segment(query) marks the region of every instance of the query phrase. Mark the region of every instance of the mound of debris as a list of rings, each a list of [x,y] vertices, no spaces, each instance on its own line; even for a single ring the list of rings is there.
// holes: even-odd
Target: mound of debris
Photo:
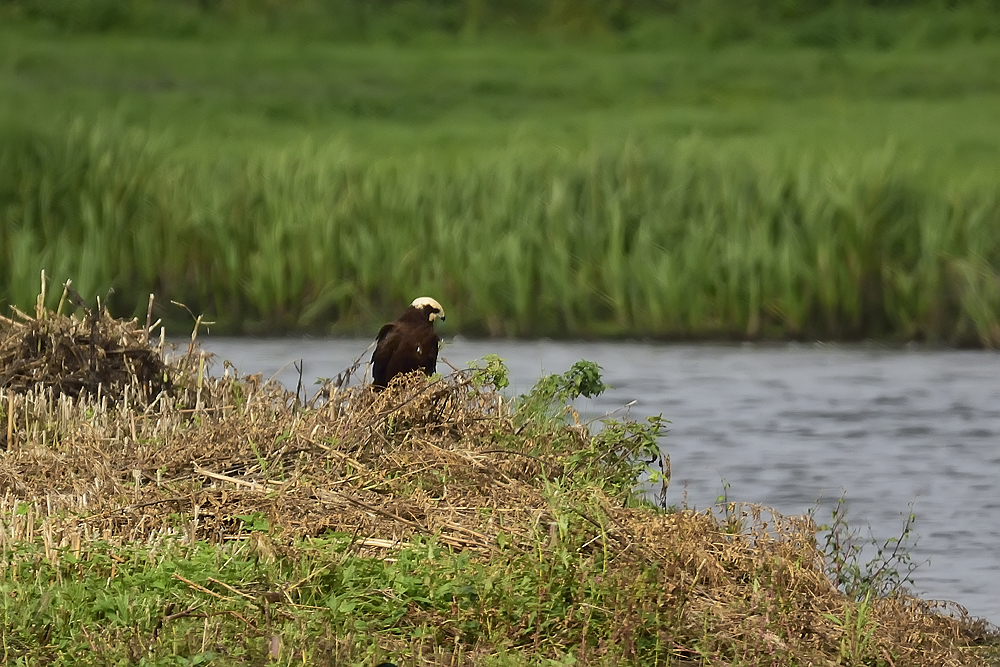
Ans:
[[[63,315],[40,309],[34,317],[15,309],[13,318],[0,317],[0,390],[19,395],[42,391],[57,397],[106,397],[113,403],[120,402],[127,393],[131,400],[145,406],[162,392],[170,390],[172,373],[163,359],[162,344],[151,345],[147,328],[139,326],[135,319],[128,321],[111,317],[105,309],[88,310],[83,317]]]
[[[423,537],[468,553],[471,563],[505,562],[513,574],[528,566],[525,554],[574,553],[602,576],[618,582],[626,597],[604,601],[629,632],[666,632],[678,656],[767,655],[771,664],[863,664],[844,649],[861,627],[868,655],[886,657],[877,664],[946,666],[986,665],[970,649],[994,637],[985,623],[904,595],[865,601],[866,626],[855,625],[855,604],[827,579],[810,517],[786,518],[766,508],[730,506],[726,519],[687,508],[666,512],[616,498],[605,479],[627,469],[641,443],[622,430],[611,441],[593,437],[585,426],[561,419],[521,418],[502,395],[464,371],[435,381],[418,374],[403,377],[377,395],[366,386],[330,387],[322,399],[304,407],[294,394],[258,376],[207,378],[208,398],[199,408],[177,408],[174,400],[156,400],[143,412],[81,400],[28,395],[15,399],[13,443],[0,458],[0,547],[43,536],[51,561],[63,550],[85,554],[88,541],[143,545],[174,539],[246,546],[264,558],[298,559],[311,550],[328,548],[312,538],[348,539],[353,554],[388,560]],[[488,606],[437,611],[414,604],[401,624],[441,628],[460,613],[480,624],[493,612]],[[511,632],[530,632],[514,619]]]

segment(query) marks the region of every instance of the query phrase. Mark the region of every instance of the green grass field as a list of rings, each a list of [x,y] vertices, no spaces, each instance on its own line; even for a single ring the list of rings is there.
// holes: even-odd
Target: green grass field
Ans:
[[[14,22],[0,31],[0,201],[1,303],[32,305],[41,268],[59,282],[69,277],[87,298],[114,288],[117,312],[144,311],[148,292],[181,302],[234,331],[368,332],[419,293],[434,293],[446,306],[455,330],[472,334],[929,340],[954,344],[1000,344],[1000,131],[1000,40],[903,38],[822,48],[791,39],[736,40],[721,45],[644,39],[639,25],[626,38],[450,37],[431,32],[420,38],[358,42],[306,38],[287,32],[220,32],[194,38],[77,33]]]

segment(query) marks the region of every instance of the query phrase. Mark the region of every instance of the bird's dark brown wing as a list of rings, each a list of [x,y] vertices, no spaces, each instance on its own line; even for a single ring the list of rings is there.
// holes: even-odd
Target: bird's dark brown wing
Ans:
[[[398,342],[393,335],[395,323],[388,323],[381,328],[376,338],[377,344],[372,356],[373,376],[373,382],[376,387],[384,388],[390,379],[387,370]]]
[[[387,323],[380,329],[377,335],[376,339],[379,343],[387,336],[389,332],[395,328],[395,323]]]
[[[421,333],[417,347],[417,367],[421,368],[429,375],[436,372],[436,366],[439,349],[439,339],[431,325],[428,325]]]

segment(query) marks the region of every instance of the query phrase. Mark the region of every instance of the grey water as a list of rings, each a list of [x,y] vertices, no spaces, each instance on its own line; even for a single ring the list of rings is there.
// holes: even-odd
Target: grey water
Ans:
[[[925,598],[956,601],[974,614],[1000,623],[1000,483],[1000,354],[993,352],[818,345],[673,345],[631,342],[473,341],[456,338],[446,341],[441,358],[460,368],[493,352],[504,359],[510,371],[511,393],[524,393],[544,374],[565,372],[580,358],[598,362],[610,391],[577,407],[591,417],[628,407],[632,417],[661,414],[672,423],[663,444],[673,467],[667,502],[707,509],[725,494],[729,501],[761,503],[788,515],[815,511],[818,522],[828,521],[838,498],[846,494],[849,523],[882,541],[899,536],[911,508],[916,517],[911,557],[916,564],[914,591]],[[272,340],[212,338],[200,338],[206,350],[231,361],[242,374],[263,373],[294,389],[300,378],[292,363],[302,359],[304,389],[311,395],[316,378],[336,376],[366,352],[369,340],[276,339]]]

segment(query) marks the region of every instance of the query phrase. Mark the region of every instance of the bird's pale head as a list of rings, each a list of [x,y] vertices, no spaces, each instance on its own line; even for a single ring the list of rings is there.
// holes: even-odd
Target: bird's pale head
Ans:
[[[411,304],[411,307],[423,310],[427,315],[429,321],[432,322],[436,319],[445,320],[445,314],[441,305],[434,299],[430,297],[424,296],[416,298]]]

